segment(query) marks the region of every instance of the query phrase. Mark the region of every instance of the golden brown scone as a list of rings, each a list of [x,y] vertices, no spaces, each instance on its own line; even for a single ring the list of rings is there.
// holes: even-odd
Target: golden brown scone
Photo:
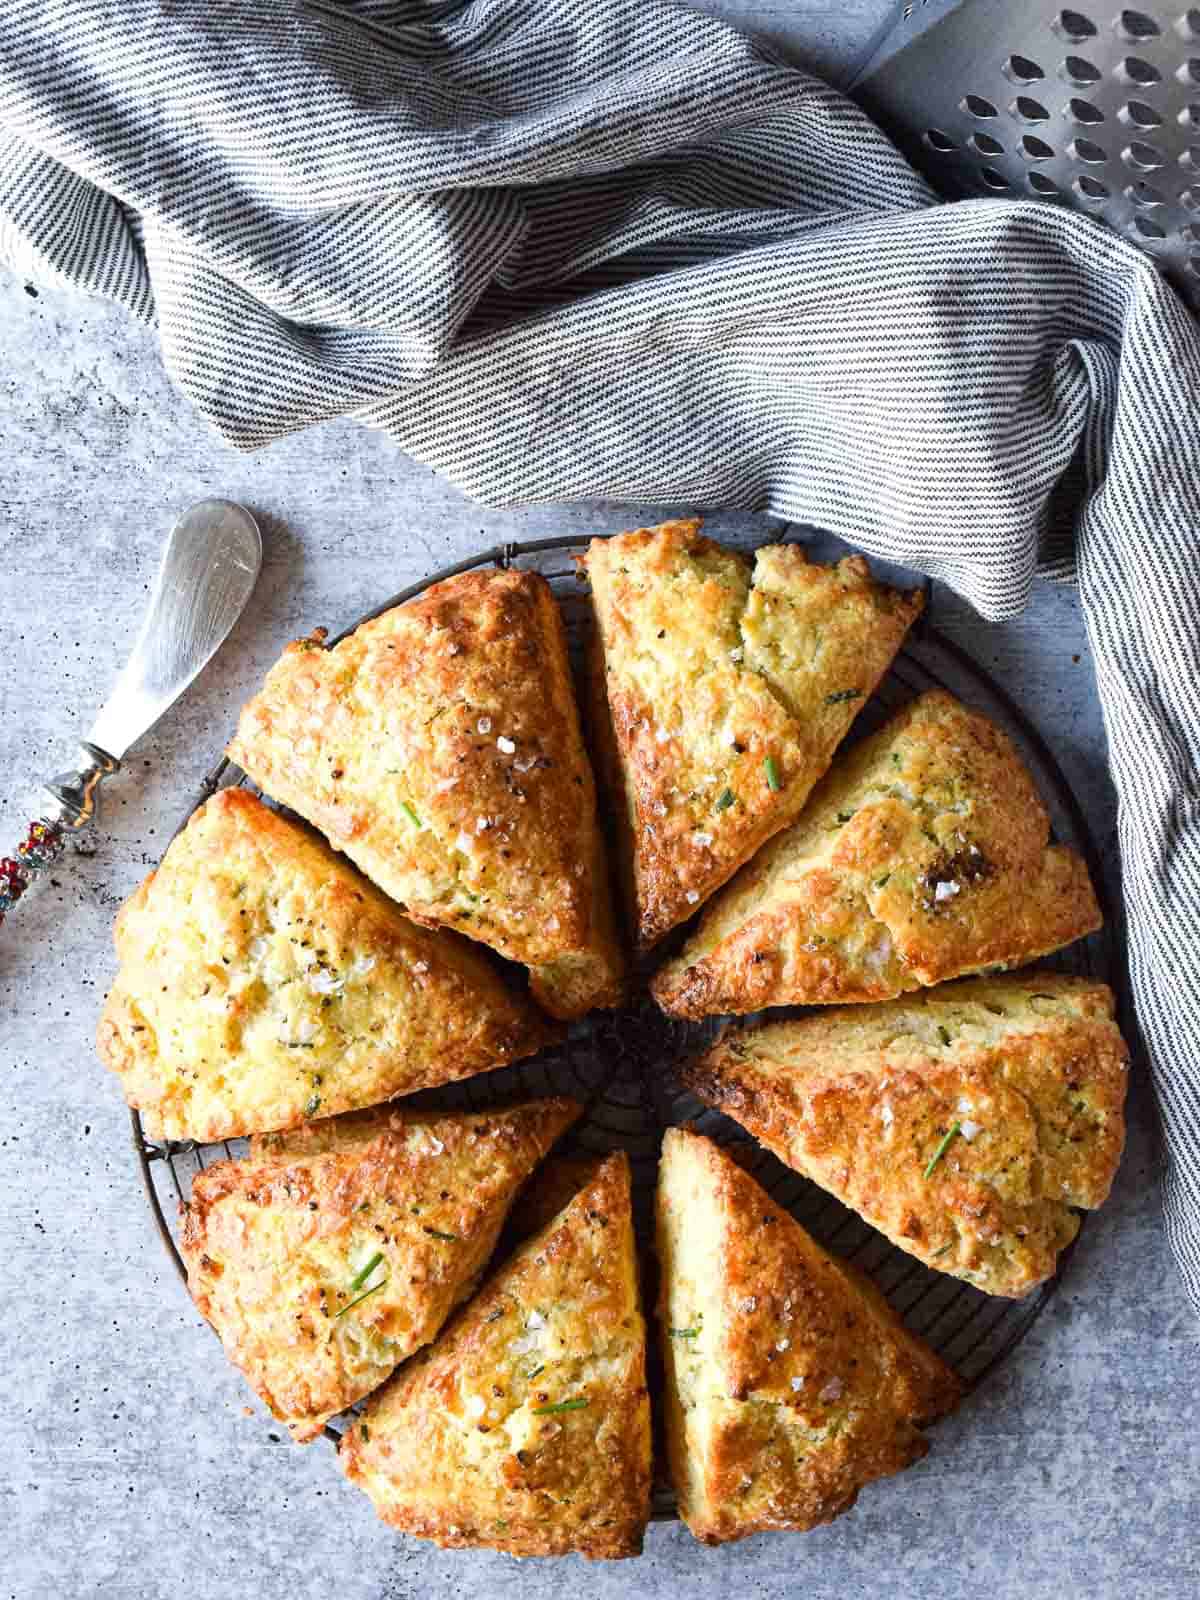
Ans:
[[[252,794],[224,789],[199,810],[118,916],[115,938],[120,967],[99,1024],[98,1049],[153,1138],[214,1140],[297,1125],[313,1117],[365,1106],[484,1071],[534,1053],[555,1036],[537,1010],[510,992],[480,952],[450,932],[421,929],[307,829],[278,816]]]
[[[322,648],[323,631],[289,646],[244,711],[228,753],[266,792],[307,818],[418,921],[454,927],[530,968],[534,996],[553,1015],[568,1018],[621,1002],[624,966],[614,933],[592,774],[582,739],[561,618],[550,587],[538,573],[490,569],[459,575],[365,624],[332,650]]]
[[[1074,1208],[1096,1208],[1107,1198],[1123,1147],[1128,1051],[1115,1023],[1112,992],[1099,982],[1037,971],[991,979],[968,979],[876,1006],[833,1009],[795,1021],[727,1031],[705,1055],[681,1069],[681,1078],[700,1098],[732,1116],[783,1160],[853,1208],[900,1247],[931,1266],[964,1279],[992,1294],[1019,1298],[1055,1272],[1057,1254],[1074,1238],[1080,1222]]]
[[[726,1154],[706,1138],[676,1127],[665,1134],[657,1195],[657,1241],[661,1269],[659,1315],[665,1370],[668,1455],[681,1516],[697,1539],[712,1545],[771,1530],[806,1531],[850,1509],[863,1485],[908,1467],[928,1451],[920,1428],[954,1408],[962,1390],[956,1375],[924,1343],[909,1333],[872,1285],[829,1255]]]
[[[422,1114],[387,1108],[324,1120],[292,1134],[267,1134],[255,1140],[249,1161],[221,1161],[197,1175],[184,1216],[181,1246],[195,1303],[220,1337],[227,1354],[275,1415],[303,1443],[317,1436],[327,1420],[378,1387],[404,1359],[435,1336],[454,1306],[469,1295],[494,1248],[502,1224],[522,1183],[582,1107],[567,1099],[550,1099],[483,1114]]]
[[[649,1512],[651,1441],[645,1370],[645,1328],[639,1305],[627,1157],[615,1153],[563,1211],[504,1265],[433,1343],[373,1397],[343,1439],[339,1458],[348,1477],[367,1492],[381,1517],[394,1527],[446,1547],[488,1546],[520,1556],[578,1553],[598,1559],[638,1555]]]
[[[923,602],[920,593],[903,594],[875,582],[861,556],[828,567],[810,564],[798,545],[774,545],[757,550],[754,563],[700,535],[698,521],[674,521],[591,543],[583,560],[590,582],[600,648],[593,658],[604,674],[595,744],[621,833],[622,865],[639,947],[647,948],[688,917],[769,838],[797,816],[859,710],[887,669]]]
[[[599,1154],[556,1156],[540,1166],[523,1189],[513,1206],[501,1238],[501,1248],[506,1240],[510,1240],[513,1248],[542,1229],[565,1208],[578,1192],[593,1180],[605,1158]]]
[[[878,1001],[984,968],[1023,965],[1097,929],[1103,920],[1083,860],[1068,847],[1049,845],[1049,818],[1016,749],[1000,729],[941,690],[919,697],[880,731],[837,761],[796,822],[768,844],[711,904],[679,956],[664,966],[651,985],[658,1004],[673,1015],[694,1018],[716,1013],[745,1013],[772,1005]]]

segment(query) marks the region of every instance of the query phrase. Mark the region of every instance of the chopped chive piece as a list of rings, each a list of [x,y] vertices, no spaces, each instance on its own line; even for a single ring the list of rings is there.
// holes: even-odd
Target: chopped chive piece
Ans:
[[[837,813],[837,820],[838,824],[843,825],[853,818],[855,814],[852,810],[848,812],[841,812]]]
[[[699,1327],[687,1327],[685,1328],[670,1328],[668,1331],[671,1337],[676,1338],[690,1338],[697,1337],[700,1331]]]
[[[883,888],[890,880],[891,873],[886,873],[876,880],[874,886],[877,888]]]
[[[929,1179],[955,1137],[959,1134],[961,1126],[959,1121],[955,1121],[943,1137],[924,1171],[924,1179]]]
[[[852,701],[863,697],[863,691],[851,688],[834,692],[825,697],[825,703],[830,705]]]
[[[764,766],[767,784],[772,791],[779,791],[782,785],[775,759],[769,756],[764,760]]]
[[[381,1252],[376,1252],[351,1282],[349,1286],[351,1291],[357,1290],[365,1283],[382,1260],[383,1256]]]
[[[390,1279],[385,1278],[378,1283],[368,1288],[356,1298],[340,1309],[335,1315],[335,1320],[340,1318],[368,1297],[383,1287]]]
[[[533,1414],[538,1415],[554,1414],[579,1410],[588,1406],[589,1400],[585,1397],[577,1397],[562,1401],[539,1406],[533,1408]]]
[[[945,1026],[939,1025],[937,1029],[938,1036],[941,1042],[945,1046],[949,1046],[951,1042],[951,1037],[948,1030]]]
[[[453,1233],[441,1231],[425,1225],[424,1230],[428,1235],[444,1241],[455,1242],[460,1241],[460,1236]]]
[[[305,1105],[303,1115],[308,1118],[314,1117],[319,1109],[321,1104],[321,1097],[319,1093],[313,1093]]]
[[[531,1381],[538,1377],[545,1369],[544,1364],[540,1364],[532,1369],[526,1376],[527,1381]]]
[[[365,1442],[369,1442],[370,1436],[369,1427],[367,1423],[363,1422],[361,1425],[361,1436]]]
[[[933,1259],[937,1259],[943,1256],[953,1248],[953,1243],[948,1243],[933,1253]]]
[[[412,805],[406,801],[401,801],[401,807],[408,817],[414,827],[420,829],[422,825],[419,817]]]
[[[728,788],[726,788],[717,799],[714,805],[714,810],[719,813],[724,811],[734,804],[735,797],[733,791]]]

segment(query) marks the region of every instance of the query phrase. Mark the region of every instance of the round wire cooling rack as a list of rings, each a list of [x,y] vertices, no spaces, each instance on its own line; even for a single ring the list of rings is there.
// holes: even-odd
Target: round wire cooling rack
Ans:
[[[1060,1256],[1057,1276],[1020,1301],[995,1299],[953,1277],[929,1269],[875,1231],[855,1213],[758,1146],[732,1120],[704,1106],[673,1079],[671,1066],[708,1045],[724,1019],[688,1024],[667,1017],[642,993],[620,1013],[595,1013],[572,1026],[564,1043],[532,1059],[415,1095],[404,1104],[438,1110],[485,1110],[523,1098],[566,1093],[584,1102],[586,1112],[563,1141],[562,1154],[594,1155],[624,1148],[632,1165],[636,1222],[648,1284],[653,1282],[652,1217],[659,1145],[664,1127],[689,1122],[723,1145],[740,1144],[739,1159],[768,1192],[824,1245],[872,1279],[911,1330],[926,1340],[959,1374],[968,1388],[975,1388],[1018,1346],[1049,1302],[1070,1261],[1074,1245]],[[934,589],[927,585],[925,613],[884,680],[856,721],[850,740],[864,737],[919,693],[941,687],[988,715],[1007,732],[1022,753],[1050,814],[1054,839],[1077,848],[1086,861],[1105,914],[1105,928],[1043,962],[1057,970],[1112,982],[1116,958],[1100,855],[1081,808],[1048,744],[1000,684],[930,621]],[[490,564],[540,571],[551,584],[563,611],[575,666],[579,670],[588,623],[586,596],[571,554],[590,543],[589,535],[496,546],[455,564],[386,600],[328,641],[330,648],[358,626],[450,577]],[[198,1170],[244,1151],[245,1140],[210,1145],[148,1139],[134,1110],[131,1134],[147,1197],[164,1246],[184,1282],[187,1274],[176,1243],[176,1220]],[[252,784],[242,770],[223,758],[209,775],[180,825],[221,787]],[[673,1497],[661,1482],[655,1496],[655,1517],[675,1516]],[[672,946],[667,943],[639,976],[646,977]],[[650,1382],[659,1381],[652,1343]],[[341,1431],[336,1422],[325,1433],[336,1442]]]

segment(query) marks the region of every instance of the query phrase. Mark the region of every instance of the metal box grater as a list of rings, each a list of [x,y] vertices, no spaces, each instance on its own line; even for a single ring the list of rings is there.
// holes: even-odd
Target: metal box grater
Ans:
[[[987,195],[1037,199],[1086,211],[1149,253],[1194,308],[1200,308],[1200,9],[1152,4],[1144,11],[1082,2],[1082,9],[1066,9],[1026,0],[905,0],[857,77],[850,92],[946,196]]]

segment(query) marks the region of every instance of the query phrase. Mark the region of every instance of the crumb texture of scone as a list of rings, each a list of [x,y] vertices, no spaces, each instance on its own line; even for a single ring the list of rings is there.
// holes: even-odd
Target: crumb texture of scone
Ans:
[[[359,1108],[488,1070],[536,1052],[556,1035],[534,1006],[508,990],[484,954],[455,934],[421,928],[306,828],[286,819],[243,790],[220,791],[196,813],[118,916],[114,937],[120,967],[99,1022],[98,1049],[153,1139],[212,1141],[295,1126],[309,1119]]]
[[[962,1390],[957,1376],[924,1343],[908,1332],[870,1282],[836,1261],[731,1158],[709,1139],[675,1127],[665,1134],[657,1195],[657,1244],[661,1270],[659,1316],[665,1371],[668,1457],[681,1516],[698,1540],[715,1545],[765,1531],[812,1529],[851,1508],[864,1484],[901,1471],[925,1455],[928,1447],[921,1428],[954,1408]]]
[[[349,1479],[367,1492],[381,1518],[399,1530],[451,1547],[488,1546],[518,1556],[580,1555],[611,1559],[638,1555],[649,1514],[651,1439],[645,1364],[645,1329],[639,1301],[627,1156],[612,1154],[565,1208],[498,1270],[437,1338],[370,1400],[343,1439],[338,1456]]]
[[[652,984],[657,1002],[672,1015],[694,1018],[788,1004],[827,1004],[883,1000],[986,968],[1022,966],[1098,929],[1103,922],[1086,866],[1073,849],[1049,844],[1050,823],[1032,778],[1010,740],[990,720],[937,689],[922,695],[874,735],[837,759],[796,822],[769,842],[706,908],[702,921],[679,955],[664,966]]]
[[[942,1272],[959,1276],[989,1294],[1020,1298],[1054,1273],[1058,1254],[1078,1233],[1077,1208],[1094,1209],[1106,1200],[1123,1150],[1129,1052],[1115,1022],[1113,996],[1105,984],[1034,970],[992,979],[968,979],[880,1005],[832,1009],[797,1020],[726,1031],[709,1052],[682,1067],[680,1077],[701,1099],[731,1116],[784,1161],[842,1200],[901,1248]]]
[[[561,616],[546,579],[532,572],[490,569],[457,576],[364,624],[329,651],[320,632],[290,645],[242,714],[229,754],[267,793],[305,817],[418,921],[453,927],[529,968],[535,998],[555,1016],[570,1017],[621,1001],[624,969],[614,930],[593,778],[582,737]]]
[[[548,1099],[481,1114],[428,1114],[381,1108],[321,1121],[291,1133],[259,1135],[248,1160],[223,1160],[198,1174],[184,1213],[181,1244],[192,1297],[255,1392],[301,1443],[317,1437],[327,1420],[383,1384],[398,1364],[435,1336],[456,1304],[473,1291],[521,1185],[582,1108],[568,1099]]]
[[[595,745],[617,824],[627,897],[639,947],[646,949],[695,912],[766,840],[796,818],[857,714],[896,654],[923,601],[920,593],[904,594],[875,581],[862,557],[849,557],[830,567],[810,563],[798,544],[761,547],[751,561],[701,535],[699,521],[674,521],[590,543],[583,564],[590,582],[598,642],[592,669],[602,675],[591,697],[598,710]]]

